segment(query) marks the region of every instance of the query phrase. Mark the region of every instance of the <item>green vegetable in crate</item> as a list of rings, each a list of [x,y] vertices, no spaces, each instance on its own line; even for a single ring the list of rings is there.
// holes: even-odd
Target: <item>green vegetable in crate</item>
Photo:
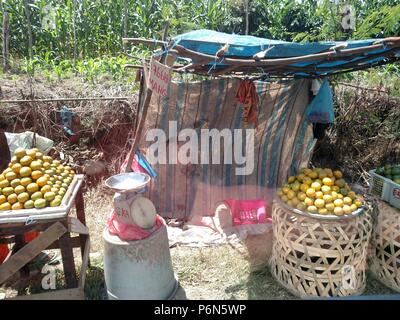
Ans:
[[[395,183],[400,184],[400,165],[388,165],[388,164],[383,167],[377,168],[375,172],[379,175],[384,177],[395,182]]]

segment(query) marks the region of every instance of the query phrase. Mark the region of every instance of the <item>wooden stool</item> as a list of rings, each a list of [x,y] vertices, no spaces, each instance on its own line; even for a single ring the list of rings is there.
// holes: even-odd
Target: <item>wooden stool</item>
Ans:
[[[61,253],[66,285],[69,290],[54,291],[28,296],[22,296],[16,298],[31,299],[30,298],[50,299],[79,298],[84,299],[84,286],[86,270],[89,262],[90,242],[88,230],[86,226],[83,195],[82,191],[83,181],[83,175],[76,175],[60,207],[53,208],[21,210],[10,216],[0,217],[0,243],[15,243],[11,256],[4,263],[0,265],[0,284],[4,283],[10,277],[20,270],[23,278],[29,276],[29,269],[25,266],[44,250],[49,249],[60,249]],[[79,281],[76,276],[76,271],[73,253],[73,248],[80,247],[82,256],[82,266]],[[41,232],[38,237],[27,243],[25,241],[24,234],[31,231]],[[75,205],[77,217],[71,217],[70,214],[74,203]],[[71,232],[80,234],[71,238]]]

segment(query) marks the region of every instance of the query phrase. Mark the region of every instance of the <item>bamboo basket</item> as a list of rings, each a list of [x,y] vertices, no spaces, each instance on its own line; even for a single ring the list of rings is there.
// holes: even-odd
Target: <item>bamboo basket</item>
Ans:
[[[379,215],[378,213],[376,224],[373,231],[372,240],[372,247],[371,270],[378,280],[395,291],[400,292],[400,211],[384,202],[380,200],[378,202]]]
[[[272,217],[273,221],[273,250],[271,260],[271,272],[279,283],[295,295],[299,297],[331,297],[355,295],[359,295],[365,290],[368,245],[372,230],[372,218],[369,211],[365,208],[360,209],[357,214],[346,217],[329,217],[317,216],[291,209],[279,199],[274,200]]]

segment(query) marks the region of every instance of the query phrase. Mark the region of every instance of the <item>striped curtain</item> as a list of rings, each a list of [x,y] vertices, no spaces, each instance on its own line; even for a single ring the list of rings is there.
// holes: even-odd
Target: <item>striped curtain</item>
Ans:
[[[153,96],[151,100],[145,126],[141,136],[140,149],[145,155],[150,143],[145,138],[150,129],[162,129],[169,136],[169,121],[176,121],[178,130],[190,128],[200,131],[200,129],[240,129],[250,128],[254,130],[254,171],[248,175],[236,175],[237,164],[223,164],[224,154],[223,141],[221,141],[221,164],[153,164],[158,175],[152,182],[148,191],[148,196],[154,203],[159,213],[164,217],[186,219],[193,215],[212,215],[218,203],[226,199],[264,199],[271,205],[273,194],[277,186],[283,184],[289,174],[295,173],[299,167],[307,165],[315,143],[313,138],[312,125],[306,118],[306,113],[310,100],[309,92],[310,80],[295,80],[279,83],[255,82],[259,100],[257,124],[247,125],[243,122],[244,105],[237,100],[236,93],[241,81],[240,79],[223,78],[198,82],[172,82],[169,88],[168,96],[164,98]],[[209,150],[210,154],[216,150]]]

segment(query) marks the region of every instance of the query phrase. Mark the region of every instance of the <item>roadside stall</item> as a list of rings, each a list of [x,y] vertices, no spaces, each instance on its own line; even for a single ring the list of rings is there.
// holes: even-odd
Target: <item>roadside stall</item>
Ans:
[[[264,217],[272,217],[273,243],[265,243],[265,247],[272,246],[271,269],[278,282],[299,297],[361,295],[365,287],[368,249],[373,229],[373,208],[370,197],[355,193],[336,168],[307,168],[315,145],[318,133],[334,121],[332,95],[329,85],[329,77],[336,74],[360,70],[397,61],[400,53],[400,38],[394,38],[339,42],[327,42],[299,44],[247,36],[232,35],[206,30],[198,30],[163,41],[127,38],[125,42],[160,47],[144,65],[128,66],[137,69],[141,84],[139,109],[141,116],[130,160],[136,152],[154,156],[155,136],[147,136],[152,129],[158,129],[166,135],[157,137],[166,142],[167,149],[173,146],[176,153],[166,153],[162,162],[159,158],[150,162],[157,175],[148,185],[147,195],[161,216],[184,221],[205,221],[209,217],[214,220],[218,213],[216,209],[221,202],[226,204],[227,220],[231,219],[230,227],[245,224],[272,223]],[[187,153],[188,131],[200,138],[204,129],[231,132],[250,129],[255,140],[236,141],[232,137],[227,144],[196,144],[195,156],[185,163],[174,161],[182,148]],[[251,155],[254,166],[245,174],[236,173],[247,166],[245,162],[226,161],[236,147],[246,156]],[[188,130],[184,140],[179,133]]]

